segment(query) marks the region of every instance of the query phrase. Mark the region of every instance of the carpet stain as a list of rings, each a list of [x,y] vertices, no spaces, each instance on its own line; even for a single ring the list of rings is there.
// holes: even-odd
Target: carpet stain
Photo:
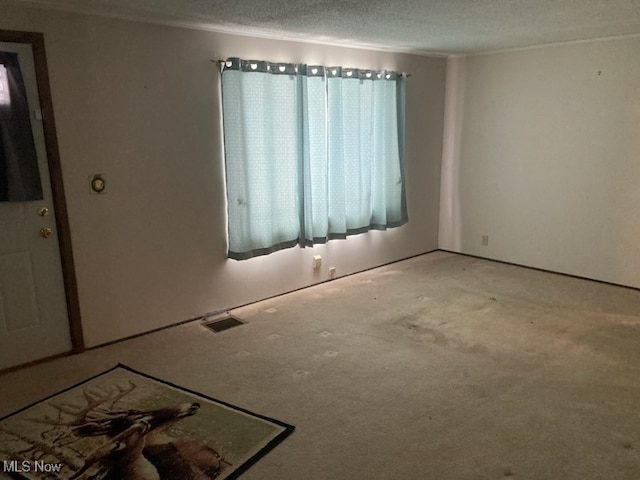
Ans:
[[[440,347],[447,348],[458,351],[462,353],[476,355],[489,353],[489,347],[478,343],[473,344],[469,344],[460,339],[452,338],[437,329],[427,324],[427,317],[414,314],[407,314],[393,321],[392,325],[399,326],[407,332],[413,337],[423,342],[431,343]]]
[[[489,352],[489,347],[476,343],[471,345],[461,340],[448,337],[440,331],[424,324],[425,320],[416,315],[409,314],[398,319],[395,323],[403,327],[414,336],[419,338],[423,341],[431,343],[444,348],[449,348],[467,354],[485,354]]]
[[[475,344],[473,345],[462,345],[457,349],[460,351],[464,353],[473,354],[484,354],[489,352],[489,348],[485,346],[480,344]]]
[[[405,323],[407,329],[411,332],[422,337],[426,340],[439,346],[445,347],[449,345],[449,341],[446,336],[442,333],[435,330],[429,327],[424,326],[411,320]]]
[[[619,361],[640,363],[640,351],[637,346],[640,341],[640,325],[617,324],[615,323],[592,328],[572,335],[572,341],[586,349],[599,352],[600,354],[605,355],[614,361]]]

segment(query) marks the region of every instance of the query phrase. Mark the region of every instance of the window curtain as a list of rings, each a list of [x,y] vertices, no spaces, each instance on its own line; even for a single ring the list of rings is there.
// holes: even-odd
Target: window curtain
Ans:
[[[17,54],[10,52],[0,52],[0,201],[19,202],[24,201],[41,200],[43,196],[36,151],[31,127],[30,114],[25,88]]]
[[[222,88],[228,211],[229,257],[241,260],[297,245],[308,246],[374,229],[384,229],[402,225],[408,220],[405,196],[404,165],[404,76],[398,73],[330,67],[249,61],[233,58],[223,63]]]

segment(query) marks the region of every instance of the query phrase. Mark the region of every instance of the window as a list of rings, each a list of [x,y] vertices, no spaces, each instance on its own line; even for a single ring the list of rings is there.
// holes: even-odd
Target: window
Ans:
[[[31,127],[30,110],[18,55],[13,52],[0,51],[0,202],[21,202],[39,200],[43,198],[42,188],[38,165],[38,159]]]
[[[0,64],[0,105],[10,105],[10,97],[8,80],[6,67],[2,64]]]
[[[404,76],[400,73],[241,60],[234,57],[223,64],[222,85],[226,175],[228,210],[229,257],[240,260],[294,246],[308,246],[374,229],[384,229],[402,225],[407,221],[404,174]]]

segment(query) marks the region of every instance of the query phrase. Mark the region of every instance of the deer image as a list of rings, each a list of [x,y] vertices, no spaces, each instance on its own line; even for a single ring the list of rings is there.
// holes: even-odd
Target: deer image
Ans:
[[[82,389],[83,404],[49,402],[58,413],[55,417],[49,416],[34,419],[30,421],[51,426],[55,432],[57,446],[51,443],[48,454],[62,451],[57,445],[63,444],[69,445],[80,439],[90,437],[106,437],[105,442],[83,458],[66,462],[74,472],[69,479],[74,480],[180,480],[215,479],[230,465],[218,452],[201,442],[191,439],[177,439],[166,433],[180,420],[195,415],[201,407],[199,403],[185,403],[147,410],[129,409],[115,409],[116,403],[135,389],[136,385],[131,382],[125,386],[114,385],[107,389],[95,387]]]

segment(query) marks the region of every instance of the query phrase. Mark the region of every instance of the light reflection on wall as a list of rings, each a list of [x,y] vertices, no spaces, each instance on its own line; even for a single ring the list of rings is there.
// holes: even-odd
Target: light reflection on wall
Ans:
[[[10,97],[8,81],[7,76],[7,71],[4,65],[0,65],[0,105],[10,105]]]

